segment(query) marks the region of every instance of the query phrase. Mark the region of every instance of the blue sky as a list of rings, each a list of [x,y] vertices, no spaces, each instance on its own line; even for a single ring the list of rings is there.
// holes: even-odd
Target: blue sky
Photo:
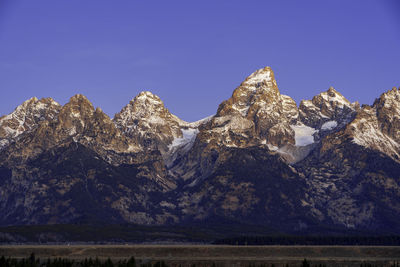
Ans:
[[[298,103],[302,99],[307,99],[333,86],[351,101],[369,104],[383,92],[400,84],[400,0],[348,0],[258,1],[254,0],[238,1],[202,1],[64,0],[0,0],[0,115],[8,114],[18,105],[32,96],[53,98],[64,105],[73,94],[80,93],[86,95],[93,104],[100,107],[111,117],[141,91],[148,90],[160,96],[170,111],[185,120],[193,121],[215,113],[219,103],[231,96],[233,90],[252,72],[265,66],[271,66],[275,73],[280,91],[294,98]]]

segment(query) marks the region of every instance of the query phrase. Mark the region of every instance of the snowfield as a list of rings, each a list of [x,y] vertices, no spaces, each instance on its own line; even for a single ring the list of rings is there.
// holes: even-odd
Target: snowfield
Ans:
[[[295,142],[296,146],[305,146],[314,143],[314,138],[313,134],[319,131],[315,129],[314,128],[303,125],[291,125],[291,127],[295,132]]]

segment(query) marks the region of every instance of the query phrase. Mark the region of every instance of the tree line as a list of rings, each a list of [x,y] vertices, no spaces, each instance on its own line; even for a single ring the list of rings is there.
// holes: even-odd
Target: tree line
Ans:
[[[400,236],[241,236],[239,237],[234,237],[219,239],[214,241],[213,244],[222,245],[239,245],[243,246],[248,245],[356,245],[379,246],[400,246]]]
[[[137,263],[134,257],[130,257],[129,259],[114,261],[109,258],[105,260],[86,258],[83,260],[76,260],[65,258],[55,258],[42,260],[38,258],[32,253],[29,257],[20,259],[14,258],[5,258],[4,256],[0,257],[0,267],[211,267],[224,266],[224,263],[202,263],[198,264],[194,263],[189,263],[185,265],[177,264],[169,265],[163,261],[159,261],[143,263]],[[291,264],[290,267],[298,266],[301,267],[326,267],[326,264],[313,264],[305,258],[303,261],[297,264]],[[278,267],[273,264],[260,263],[262,264],[250,264],[246,267]],[[365,262],[360,263],[360,267],[383,267],[383,266]],[[391,267],[400,267],[400,262],[395,262],[388,265]],[[289,264],[279,265],[280,266],[289,267]]]

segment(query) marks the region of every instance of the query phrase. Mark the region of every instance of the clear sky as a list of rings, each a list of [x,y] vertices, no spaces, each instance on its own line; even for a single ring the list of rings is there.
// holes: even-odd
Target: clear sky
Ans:
[[[351,101],[369,104],[384,91],[400,85],[400,0],[279,0],[274,1],[260,0],[165,1],[101,0],[0,0],[0,115],[8,114],[18,105],[32,96],[53,98],[61,104],[65,104],[72,95],[79,93],[86,95],[93,104],[100,107],[111,117],[141,91],[148,90],[160,96],[169,110],[186,121],[193,121],[215,113],[219,103],[228,98],[243,79],[257,69],[270,65],[275,73],[280,91],[294,98],[298,103],[302,99],[310,99],[315,95],[333,86]]]

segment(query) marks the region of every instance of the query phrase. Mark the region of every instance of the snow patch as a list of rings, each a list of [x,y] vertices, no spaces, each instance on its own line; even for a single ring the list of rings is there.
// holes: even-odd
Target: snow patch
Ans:
[[[291,125],[290,127],[294,130],[295,134],[295,140],[296,146],[305,146],[314,143],[314,138],[313,134],[319,131],[315,129],[314,128],[303,125]]]
[[[179,138],[175,138],[172,143],[168,146],[169,150],[170,150],[175,147],[182,146],[183,146],[189,143],[192,143],[196,137],[199,132],[200,131],[196,128],[189,128],[187,129],[182,129],[182,134],[183,136]]]
[[[47,105],[45,103],[39,102],[36,104],[36,108],[40,110],[46,109],[47,107]]]
[[[267,144],[268,149],[272,151],[277,151],[278,149],[278,147],[270,144]]]
[[[191,122],[187,122],[180,119],[177,116],[173,115],[172,115],[178,122],[181,127],[198,128],[199,126],[208,122],[215,116],[215,114],[204,118],[197,121]]]
[[[145,101],[147,100],[148,101],[157,105],[162,104],[162,102],[160,98],[152,93],[148,91],[142,91],[136,98],[136,100]]]
[[[77,132],[76,127],[74,126],[68,130],[68,134],[71,136],[76,134]]]
[[[80,112],[75,110],[72,110],[70,114],[71,116],[75,118],[79,118],[80,116]]]
[[[325,122],[321,127],[321,130],[325,131],[326,130],[331,130],[337,127],[338,124],[337,121],[329,121]]]
[[[264,68],[256,71],[246,78],[246,80],[242,84],[247,85],[247,89],[252,91],[254,92],[258,89],[259,84],[264,83],[268,86],[266,87],[271,87],[274,85],[276,85],[276,81],[272,79],[271,74],[271,70],[268,68]]]
[[[244,118],[247,114],[248,110],[249,110],[250,106],[246,106],[242,108],[238,107],[235,103],[232,107],[234,109],[238,111],[239,111],[239,112]]]
[[[303,100],[301,104],[303,104],[305,106],[310,107],[314,109],[317,109],[314,104],[313,104],[311,100]]]
[[[246,83],[251,84],[255,84],[260,83],[264,81],[271,81],[271,73],[270,71],[266,71],[263,69],[259,69],[261,70],[258,70],[252,74],[247,78]]]
[[[147,122],[153,124],[158,124],[162,125],[166,124],[166,121],[160,117],[158,116],[152,116],[148,118],[147,117]]]
[[[276,152],[280,154],[289,164],[293,164],[298,162],[306,158],[313,148],[312,144],[304,146],[294,146],[290,144],[288,144],[278,149]]]
[[[331,96],[326,92],[324,92],[320,94],[322,98],[326,101],[330,103],[330,102],[334,102],[336,103],[338,107],[342,108],[345,106],[347,106],[353,109],[350,102],[347,99],[340,95],[336,94],[334,95],[336,96]]]
[[[209,122],[215,115],[214,113],[213,115],[211,115],[209,116],[194,122],[192,122],[190,123],[191,127],[197,127],[201,125],[202,124]]]
[[[141,150],[140,147],[137,146],[132,144],[129,144],[127,151],[128,152],[137,152]]]

